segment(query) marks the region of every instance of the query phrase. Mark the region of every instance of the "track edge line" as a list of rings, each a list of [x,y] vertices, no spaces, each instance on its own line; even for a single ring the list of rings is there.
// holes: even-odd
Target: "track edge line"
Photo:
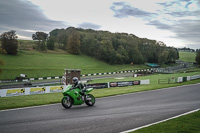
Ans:
[[[176,118],[187,115],[195,112],[200,111],[200,108],[193,110],[179,115],[168,118],[160,121],[149,124],[139,127],[125,131],[119,132],[122,133],[127,133],[135,131],[143,128],[151,126],[157,124],[168,121],[169,120],[175,119]]]

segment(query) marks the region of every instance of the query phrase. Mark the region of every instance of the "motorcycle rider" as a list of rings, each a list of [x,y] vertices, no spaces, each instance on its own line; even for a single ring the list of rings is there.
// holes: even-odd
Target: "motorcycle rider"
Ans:
[[[81,90],[80,94],[83,95],[84,95],[85,88],[81,82],[79,81],[77,77],[74,77],[72,80],[73,85],[72,83],[72,85],[75,90],[77,88]]]

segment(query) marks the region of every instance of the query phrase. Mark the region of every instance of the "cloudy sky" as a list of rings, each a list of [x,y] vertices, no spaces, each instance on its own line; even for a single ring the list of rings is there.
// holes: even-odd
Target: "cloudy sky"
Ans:
[[[47,33],[56,28],[66,28],[70,26],[82,28],[88,28],[96,30],[104,30],[112,32],[123,32],[135,35],[142,38],[146,38],[164,42],[168,46],[180,47],[200,48],[200,0],[122,0],[59,0],[0,0],[0,33],[15,29],[19,39],[32,39],[32,34],[38,31],[42,31]]]

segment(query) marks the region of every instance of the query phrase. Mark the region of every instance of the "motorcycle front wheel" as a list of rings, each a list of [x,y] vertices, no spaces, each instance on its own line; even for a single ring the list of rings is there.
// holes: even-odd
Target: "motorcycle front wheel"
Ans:
[[[86,105],[91,106],[93,106],[95,103],[95,97],[91,94],[87,94],[85,98],[85,101]]]
[[[72,102],[73,102],[71,97],[69,96],[65,97],[63,97],[61,102],[63,107],[67,109],[71,108],[72,104]]]

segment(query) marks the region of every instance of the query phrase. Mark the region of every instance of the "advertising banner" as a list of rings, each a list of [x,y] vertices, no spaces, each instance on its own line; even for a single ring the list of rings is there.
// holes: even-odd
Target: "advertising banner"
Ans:
[[[110,87],[120,87],[129,86],[136,85],[140,85],[140,81],[121,81],[119,82],[111,82],[109,83]]]
[[[41,94],[45,93],[45,89],[46,91],[45,87],[39,87],[37,88],[31,88],[30,90],[30,94]]]
[[[195,76],[191,76],[191,80],[194,80],[200,78],[200,75],[193,75]]]
[[[97,83],[93,84],[86,84],[86,87],[89,88],[99,89],[102,88],[108,88],[108,83]]]
[[[118,86],[119,87],[128,86],[132,86],[133,85],[133,81],[124,81],[120,82],[117,82]]]
[[[133,85],[140,85],[140,81],[139,80],[137,81],[133,81]]]
[[[25,95],[25,89],[8,89],[6,95],[7,96],[18,96]]]
[[[110,87],[117,87],[118,85],[118,83],[116,82],[110,82],[109,85],[110,83]]]
[[[183,77],[183,82],[187,81],[187,77]]]
[[[148,79],[144,80],[140,80],[140,85],[145,84],[150,84],[150,80]]]
[[[55,92],[62,92],[63,91],[63,87],[61,86],[52,86],[54,87],[50,87],[50,93]]]

